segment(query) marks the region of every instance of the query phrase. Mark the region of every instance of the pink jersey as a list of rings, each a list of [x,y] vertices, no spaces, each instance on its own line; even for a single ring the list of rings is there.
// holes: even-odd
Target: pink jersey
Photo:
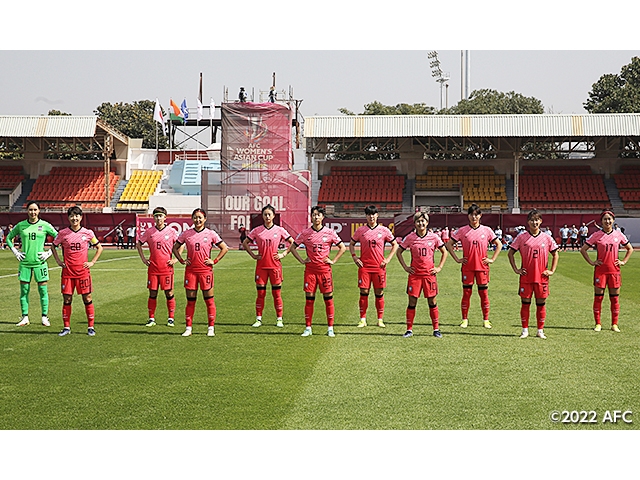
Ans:
[[[85,277],[89,274],[89,270],[84,268],[83,264],[88,261],[88,250],[90,245],[95,245],[99,243],[93,231],[82,227],[77,231],[72,230],[69,226],[60,231],[58,235],[53,241],[53,246],[62,246],[63,259],[65,266],[62,271],[62,277],[67,278],[81,278]]]
[[[467,262],[462,268],[468,271],[488,271],[489,267],[482,263],[482,259],[487,257],[488,244],[493,241],[496,237],[492,229],[484,225],[480,225],[475,229],[468,225],[458,229],[451,233],[450,238],[455,241],[461,241],[463,249],[463,256],[467,258]]]
[[[278,248],[280,243],[292,237],[287,230],[280,226],[274,224],[271,228],[267,229],[264,225],[252,229],[246,237],[257,245],[259,254],[261,257],[257,262],[256,268],[263,269],[277,269],[281,265],[280,261],[274,260],[274,255],[278,253]]]
[[[166,264],[171,258],[173,245],[178,236],[177,232],[172,228],[165,225],[162,230],[158,230],[154,225],[143,232],[138,239],[142,244],[147,243],[149,247],[149,256],[150,264],[148,268],[148,273],[152,275],[164,275],[173,273],[173,266]]]
[[[313,272],[324,273],[331,270],[331,266],[322,261],[329,256],[330,251],[332,244],[340,245],[342,241],[334,230],[324,226],[318,232],[312,227],[307,228],[300,233],[294,242],[296,246],[301,245],[305,245],[307,256],[311,262],[306,264],[306,269]]]
[[[384,257],[385,242],[393,243],[394,237],[390,230],[386,227],[378,224],[373,229],[367,225],[362,226],[355,231],[352,237],[353,242],[360,242],[360,259],[363,264],[363,268],[379,269]]]
[[[615,261],[618,257],[619,246],[624,246],[628,244],[628,240],[624,234],[617,230],[613,230],[608,234],[601,230],[592,234],[585,242],[591,247],[595,247],[597,251],[597,259],[603,262],[601,265],[595,267],[595,274],[607,274],[620,272],[620,267],[615,265]]]
[[[429,271],[435,266],[434,261],[434,256],[435,250],[441,248],[444,244],[439,236],[431,232],[427,232],[422,238],[414,231],[410,233],[401,241],[399,246],[404,250],[410,250],[411,254],[411,266],[414,271],[414,275],[423,276],[433,275]]]
[[[446,243],[450,238],[450,233],[448,229],[448,228],[441,230],[441,237],[443,242]]]
[[[222,241],[221,237],[214,231],[207,228],[197,231],[194,228],[183,231],[177,238],[177,242],[186,246],[188,263],[185,269],[191,273],[208,273],[212,271],[212,266],[204,264],[205,259],[211,258],[211,252],[214,246],[219,245]]]
[[[511,249],[520,252],[522,262],[521,267],[527,271],[527,274],[520,277],[521,283],[546,283],[550,280],[541,273],[548,269],[548,258],[549,254],[557,250],[558,246],[555,240],[541,231],[535,236],[531,235],[528,231],[524,231],[517,236],[510,246]]]

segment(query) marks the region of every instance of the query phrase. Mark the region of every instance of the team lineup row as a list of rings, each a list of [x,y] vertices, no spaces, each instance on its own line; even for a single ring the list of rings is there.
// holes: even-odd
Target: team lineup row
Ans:
[[[384,290],[386,286],[386,267],[395,255],[408,276],[405,338],[412,336],[418,298],[422,295],[427,298],[434,336],[440,338],[437,276],[449,256],[462,267],[461,327],[466,329],[473,285],[477,285],[485,328],[491,328],[488,289],[491,265],[501,252],[502,243],[491,228],[481,224],[482,210],[475,204],[468,209],[469,224],[453,231],[446,242],[428,229],[429,215],[418,211],[413,217],[415,229],[399,242],[388,228],[378,224],[378,209],[372,205],[365,208],[367,223],[355,231],[349,244],[351,256],[358,269],[360,327],[365,327],[370,293],[373,287],[378,327],[384,327]],[[74,291],[82,296],[88,323],[88,335],[95,335],[90,268],[98,261],[103,249],[93,231],[82,227],[82,209],[72,206],[68,211],[69,226],[58,232],[47,222],[39,218],[40,209],[35,201],[27,206],[28,218],[18,223],[7,236],[7,243],[19,262],[20,300],[22,317],[17,326],[29,325],[29,294],[32,277],[37,282],[42,312],[42,324],[49,327],[47,283],[49,279],[47,260],[51,255],[62,269],[61,280],[63,330],[58,334],[65,337],[69,332]],[[325,210],[317,205],[311,209],[311,226],[299,233],[295,239],[282,227],[274,223],[275,208],[267,204],[262,210],[263,225],[251,230],[243,242],[244,250],[256,261],[255,280],[257,292],[255,329],[261,326],[268,284],[270,284],[277,318],[276,327],[283,327],[283,304],[281,292],[283,278],[281,261],[289,252],[304,266],[305,322],[304,337],[311,335],[316,291],[320,291],[324,300],[329,336],[335,337],[332,266],[346,251],[346,247],[335,231],[323,225]],[[191,336],[198,289],[202,291],[208,319],[207,336],[215,336],[214,266],[227,254],[228,247],[217,232],[206,227],[206,212],[199,208],[192,212],[193,227],[179,234],[165,224],[167,213],[163,206],[153,210],[154,226],[144,231],[136,242],[139,256],[148,269],[147,275],[149,327],[156,325],[155,316],[159,290],[164,292],[167,304],[169,326],[175,326],[174,267],[176,262],[186,265],[184,276],[186,299],[184,336]],[[531,302],[535,297],[537,336],[545,339],[546,299],[549,294],[549,278],[556,272],[559,256],[556,241],[541,231],[542,217],[535,209],[528,214],[527,227],[509,246],[508,257],[513,271],[519,275],[520,314],[522,327],[520,338],[528,337]],[[626,264],[634,250],[623,233],[613,228],[615,215],[606,209],[601,215],[602,229],[592,234],[579,251],[594,270],[594,330],[601,331],[601,313],[604,294],[608,290],[611,306],[612,331],[618,332],[619,304],[618,298],[621,285],[620,267]],[[15,247],[13,240],[18,235],[22,242],[22,252]],[[53,237],[52,249],[44,250],[47,236]],[[596,248],[596,259],[592,260],[588,253],[589,248]],[[334,244],[339,249],[332,260],[329,255]],[[438,265],[434,263],[436,249],[442,253]],[[88,259],[89,246],[96,247],[92,259]],[[297,249],[303,245],[307,258],[301,257]],[[454,247],[462,244],[462,257],[458,256]],[[626,255],[620,261],[618,253],[622,246]],[[515,253],[520,253],[521,265],[516,264]],[[289,247],[281,252],[278,246],[284,242]],[[486,252],[491,245],[495,247],[490,258]],[[148,245],[149,259],[145,256],[144,243]],[[406,251],[411,255],[409,264],[404,257]],[[392,247],[385,257],[386,244]],[[213,259],[214,247],[219,250]],[[355,249],[360,244],[360,256]]]

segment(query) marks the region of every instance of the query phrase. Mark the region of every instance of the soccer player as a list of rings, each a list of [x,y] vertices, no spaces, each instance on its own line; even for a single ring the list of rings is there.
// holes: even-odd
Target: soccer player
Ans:
[[[184,281],[187,303],[185,311],[186,328],[182,336],[191,336],[193,319],[196,304],[198,287],[201,289],[206,306],[208,319],[208,327],[207,336],[215,336],[214,328],[216,317],[216,308],[214,296],[214,277],[213,266],[219,262],[228,252],[228,247],[215,230],[205,228],[206,212],[201,208],[197,208],[192,212],[193,228],[183,231],[178,237],[173,246],[173,253],[181,264],[186,264]],[[220,250],[215,258],[210,258],[214,245]],[[186,262],[182,256],[182,250],[186,245],[187,257]]]
[[[319,289],[324,298],[328,327],[327,335],[331,338],[335,336],[333,325],[334,321],[333,284],[331,266],[336,263],[347,249],[335,231],[323,225],[326,210],[318,205],[311,208],[312,226],[304,230],[297,236],[295,241],[290,245],[289,250],[300,263],[305,265],[304,280],[304,290],[306,295],[305,312],[305,318],[306,328],[301,336],[306,337],[312,335],[312,322],[316,290]],[[303,260],[296,249],[303,244],[306,250],[307,258]],[[331,248],[334,243],[339,249],[332,261],[329,256]]]
[[[406,338],[413,336],[413,325],[416,313],[416,305],[421,292],[428,301],[430,317],[432,321],[433,335],[438,338],[442,337],[439,327],[439,313],[436,301],[438,288],[436,275],[441,271],[448,255],[444,244],[439,236],[427,230],[429,216],[422,212],[416,212],[413,218],[415,230],[407,235],[400,243],[397,257],[404,270],[409,274],[407,286],[408,304],[406,311],[407,332],[402,336]],[[403,257],[404,250],[411,250],[411,263],[408,267]],[[436,268],[434,261],[434,254],[436,249],[441,252],[440,262]]]
[[[491,228],[480,224],[482,212],[478,205],[472,204],[468,209],[468,216],[469,224],[458,229],[452,233],[450,239],[445,246],[456,263],[462,264],[461,270],[462,276],[463,295],[461,303],[462,320],[460,327],[464,328],[468,327],[468,314],[474,281],[477,285],[483,316],[483,326],[490,329],[492,326],[489,320],[490,306],[488,291],[490,265],[495,262],[502,248],[502,244]],[[454,250],[454,246],[459,240],[462,244],[463,257],[459,259]],[[491,259],[487,255],[487,250],[491,242],[496,246]]]
[[[510,246],[508,253],[508,258],[514,272],[519,275],[519,294],[521,298],[521,306],[520,315],[522,327],[521,339],[528,337],[529,320],[532,297],[535,296],[536,302],[537,337],[545,339],[544,328],[546,317],[546,300],[549,294],[549,278],[556,270],[559,258],[558,247],[554,239],[545,234],[541,231],[542,217],[538,211],[534,209],[529,212],[527,220],[529,229],[517,236]],[[515,252],[519,252],[521,257],[521,268],[517,267],[515,260]],[[552,258],[551,267],[548,269],[548,260],[550,254]]]
[[[161,288],[165,294],[168,313],[167,325],[173,328],[176,303],[174,292],[174,265],[177,261],[172,255],[173,246],[178,236],[177,231],[165,224],[167,213],[165,207],[157,207],[153,210],[154,226],[145,230],[139,238],[136,245],[139,255],[143,263],[148,266],[148,276],[147,287],[149,291],[148,306],[149,319],[145,326],[150,327],[156,325],[155,318],[158,292]],[[144,243],[148,243],[149,251],[149,259],[146,258],[142,248]]]
[[[586,261],[594,267],[594,294],[593,311],[596,324],[594,330],[597,332],[601,331],[601,312],[605,289],[609,290],[610,305],[612,320],[612,325],[611,329],[615,332],[620,332],[618,324],[620,306],[619,305],[619,296],[621,284],[621,278],[620,267],[625,265],[633,252],[633,248],[624,234],[613,228],[615,217],[614,213],[608,210],[603,210],[601,217],[602,229],[595,232],[587,239],[580,252]],[[588,248],[596,248],[597,256],[595,261],[591,260],[588,253]],[[619,260],[618,252],[621,245],[626,251],[623,260]]]
[[[360,227],[354,232],[349,245],[351,255],[358,268],[358,283],[360,290],[359,306],[360,320],[357,327],[366,327],[366,315],[371,286],[373,284],[377,317],[377,326],[385,328],[383,319],[384,313],[384,288],[386,288],[386,267],[396,253],[398,244],[390,229],[378,223],[378,208],[374,205],[369,205],[364,210],[367,220],[367,224]],[[386,243],[391,243],[391,250],[388,256],[384,256]],[[358,241],[360,245],[360,257],[356,256],[355,246]]]
[[[70,334],[70,321],[72,310],[72,302],[74,290],[82,296],[88,323],[87,335],[95,336],[94,321],[95,313],[92,301],[92,281],[89,269],[94,266],[103,251],[102,247],[92,230],[84,228],[81,224],[83,216],[80,206],[69,207],[67,213],[70,226],[60,231],[59,235],[53,240],[53,256],[58,265],[62,267],[61,282],[61,290],[63,297],[63,307],[62,311],[63,323],[63,330],[57,335],[64,336]],[[93,245],[96,249],[91,261],[88,260],[88,247]],[[59,245],[62,249],[63,258],[61,259],[57,251]]]
[[[52,225],[39,218],[40,208],[36,202],[30,201],[27,206],[28,218],[16,224],[14,228],[10,230],[6,237],[7,244],[19,262],[18,275],[20,286],[20,302],[22,317],[16,326],[25,326],[30,324],[28,315],[29,309],[29,295],[32,276],[37,282],[42,314],[41,321],[43,326],[50,326],[48,315],[49,300],[47,283],[49,278],[47,259],[51,256],[52,251],[43,249],[48,235],[55,238],[59,234]],[[13,243],[15,236],[20,238],[22,251],[18,250]]]
[[[256,305],[256,320],[252,327],[261,327],[267,287],[267,282],[271,283],[272,294],[277,318],[275,326],[283,328],[283,303],[281,293],[283,275],[281,259],[287,255],[288,249],[281,253],[277,252],[281,242],[287,242],[289,246],[293,243],[293,239],[286,229],[274,223],[275,215],[275,210],[273,206],[267,205],[262,208],[263,225],[252,229],[243,241],[242,246],[253,259],[257,261],[255,273],[255,279],[257,292]],[[258,255],[254,254],[249,247],[252,242],[258,246]]]

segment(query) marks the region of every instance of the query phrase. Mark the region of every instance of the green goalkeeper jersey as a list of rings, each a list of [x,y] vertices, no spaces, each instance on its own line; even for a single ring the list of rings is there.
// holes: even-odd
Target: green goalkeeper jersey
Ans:
[[[38,257],[38,253],[43,252],[47,236],[56,237],[58,233],[52,225],[45,221],[40,219],[35,223],[30,223],[28,219],[17,223],[8,235],[6,240],[9,247],[13,246],[13,238],[20,236],[22,243],[22,250],[25,254],[25,259],[20,263],[25,266],[39,266],[43,263]]]

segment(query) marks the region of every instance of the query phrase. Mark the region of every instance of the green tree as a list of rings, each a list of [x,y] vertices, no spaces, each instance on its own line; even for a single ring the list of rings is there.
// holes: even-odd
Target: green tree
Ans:
[[[586,110],[590,113],[635,113],[640,112],[640,57],[633,57],[628,65],[624,65],[621,69],[620,74],[603,74],[598,81],[592,85],[592,90],[589,92],[587,101],[583,105]]]
[[[513,91],[505,93],[490,89],[481,89],[479,90],[474,90],[470,95],[469,99],[463,99],[458,104],[447,109],[444,109],[439,113],[449,115],[471,115],[504,114],[540,114],[544,113],[544,107],[541,101],[533,97],[527,97]]]
[[[63,112],[59,110],[52,109],[46,114],[49,116],[72,116],[72,114],[64,112]]]
[[[409,104],[401,103],[394,106],[384,105],[378,101],[376,101],[364,105],[364,111],[359,115],[431,115],[437,113],[436,109],[423,103]],[[353,112],[345,108],[340,108],[339,111],[345,115],[355,115]]]
[[[131,138],[143,138],[143,148],[156,148],[156,131],[158,136],[158,148],[168,148],[168,138],[163,134],[161,125],[153,119],[153,115],[155,102],[150,100],[141,100],[130,103],[117,103],[113,104],[106,102],[97,107],[94,113],[102,120],[117,130]]]

